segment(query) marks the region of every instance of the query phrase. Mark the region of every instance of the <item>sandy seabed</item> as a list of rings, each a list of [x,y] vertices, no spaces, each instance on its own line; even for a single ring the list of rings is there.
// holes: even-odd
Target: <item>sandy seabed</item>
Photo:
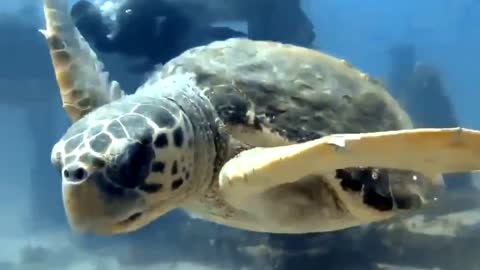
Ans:
[[[90,254],[85,251],[74,246],[68,236],[68,232],[61,232],[49,234],[31,236],[27,239],[12,235],[11,237],[0,236],[0,242],[3,248],[0,252],[0,269],[5,270],[106,270],[184,270],[221,270],[211,266],[203,265],[187,262],[163,263],[142,266],[136,265],[121,265],[115,257],[102,255]]]

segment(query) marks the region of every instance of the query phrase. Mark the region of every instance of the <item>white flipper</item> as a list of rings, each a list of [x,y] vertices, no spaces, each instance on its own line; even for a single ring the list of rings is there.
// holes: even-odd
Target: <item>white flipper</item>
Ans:
[[[103,71],[103,64],[97,58],[95,53],[81,35],[75,26],[69,14],[67,0],[44,0],[44,10],[46,22],[46,30],[40,30],[47,40],[52,61],[64,108],[72,121],[74,122],[96,108],[120,98],[124,94],[117,81],[110,81],[108,73]]]
[[[338,169],[356,167],[373,167],[399,169],[419,172],[431,177],[432,182],[439,174],[480,170],[480,131],[460,128],[446,128],[444,129],[413,129],[397,131],[378,132],[355,134],[339,134],[327,136],[319,139],[293,145],[265,148],[256,148],[244,151],[226,163],[220,172],[219,182],[221,191],[227,200],[235,206],[242,206],[251,194],[258,194],[278,185],[295,182],[303,177],[310,175],[331,173]]]

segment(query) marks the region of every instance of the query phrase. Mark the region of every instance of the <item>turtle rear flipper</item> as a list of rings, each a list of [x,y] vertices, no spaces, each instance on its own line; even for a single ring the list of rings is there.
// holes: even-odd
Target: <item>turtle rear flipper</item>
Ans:
[[[39,30],[46,37],[52,61],[64,108],[72,121],[74,122],[98,107],[117,99],[124,95],[117,81],[110,81],[108,73],[103,71],[104,65],[97,58],[95,53],[81,35],[75,26],[68,12],[68,4],[66,0],[44,0],[44,10],[46,21],[46,30]]]
[[[244,151],[226,163],[220,171],[220,188],[226,199],[236,207],[242,208],[253,195],[264,192],[280,185],[293,183],[308,176],[315,175],[334,175],[336,170],[345,168],[366,167],[403,170],[417,172],[425,176],[434,185],[441,184],[439,175],[446,173],[462,172],[480,170],[480,131],[460,128],[447,128],[443,129],[420,129],[352,134],[337,134],[306,142],[284,146],[264,148],[255,148]]]

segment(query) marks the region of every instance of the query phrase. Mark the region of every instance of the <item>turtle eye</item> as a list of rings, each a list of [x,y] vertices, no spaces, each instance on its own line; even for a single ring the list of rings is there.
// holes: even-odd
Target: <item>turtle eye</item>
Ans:
[[[141,144],[147,146],[152,144],[153,140],[151,134],[147,134],[147,135],[143,137],[140,141]]]
[[[135,142],[135,143],[128,145],[123,153],[116,158],[111,164],[107,170],[107,174],[110,180],[123,187],[132,189],[144,184],[145,180],[150,172],[150,165],[154,157],[154,152],[152,146],[141,143]]]
[[[61,152],[57,152],[53,154],[51,158],[51,163],[57,172],[61,173],[63,166],[62,158],[61,157]]]

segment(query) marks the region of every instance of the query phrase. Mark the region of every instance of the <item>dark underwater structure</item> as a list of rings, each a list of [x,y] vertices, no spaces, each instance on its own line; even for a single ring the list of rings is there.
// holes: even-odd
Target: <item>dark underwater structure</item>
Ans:
[[[447,90],[442,75],[438,69],[432,65],[427,63],[423,63],[418,58],[415,47],[411,44],[399,44],[389,49],[391,61],[388,81],[390,90],[395,97],[409,114],[416,127],[435,128],[460,126],[454,107],[447,94]],[[445,176],[446,185],[449,190],[470,190],[473,188],[471,174],[457,174]]]
[[[155,65],[164,63],[189,48],[206,44],[216,40],[223,40],[234,37],[245,37],[256,39],[277,41],[310,47],[315,37],[312,24],[301,8],[299,0],[285,0],[281,1],[267,0],[241,0],[227,1],[217,0],[204,2],[192,0],[180,1],[156,0],[132,0],[124,1],[114,12],[114,19],[104,15],[98,7],[86,0],[82,0],[74,4],[71,13],[79,30],[96,49],[103,53],[117,53],[142,59],[143,62],[131,68],[131,71],[144,72],[152,70]],[[244,21],[248,23],[247,32],[238,31],[226,26],[219,26],[214,24],[225,21]]]

